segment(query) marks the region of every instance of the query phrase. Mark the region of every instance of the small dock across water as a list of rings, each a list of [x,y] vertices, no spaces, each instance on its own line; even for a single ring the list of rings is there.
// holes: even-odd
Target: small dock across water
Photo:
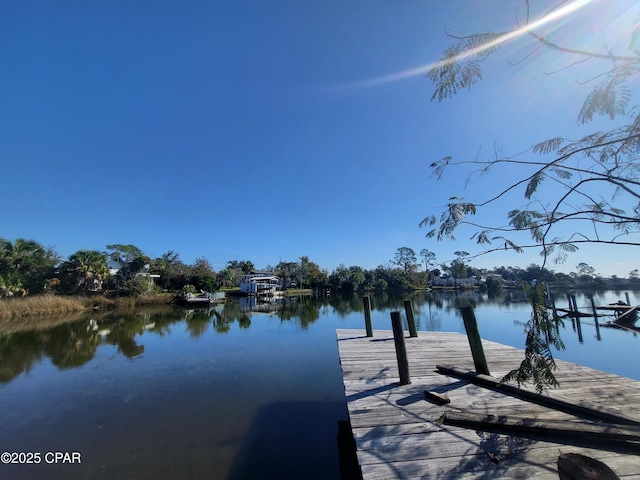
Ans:
[[[558,458],[560,454],[581,454],[603,462],[621,478],[640,478],[640,382],[559,360],[556,375],[561,387],[543,395],[490,386],[491,377],[499,378],[519,365],[524,356],[522,350],[488,341],[482,341],[491,376],[475,374],[468,340],[464,334],[440,332],[419,332],[417,337],[405,337],[411,384],[401,385],[392,331],[375,331],[373,337],[367,337],[365,330],[337,330],[337,338],[347,403],[352,431],[357,447],[357,455],[364,480],[404,478],[437,479],[558,479]]]

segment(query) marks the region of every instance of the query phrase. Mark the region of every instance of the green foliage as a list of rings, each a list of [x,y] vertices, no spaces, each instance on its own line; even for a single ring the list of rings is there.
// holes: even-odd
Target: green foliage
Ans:
[[[11,296],[43,293],[50,280],[55,277],[55,267],[59,261],[58,255],[51,249],[47,249],[35,241],[18,238],[13,242],[0,238],[0,296]]]
[[[136,276],[131,278],[126,281],[122,290],[123,294],[131,296],[137,296],[146,294],[150,292],[151,288],[151,284],[148,278],[140,276]]]
[[[232,270],[238,270],[245,274],[249,273],[255,269],[253,262],[245,260],[245,261],[232,260],[227,262],[228,268]]]
[[[301,256],[298,262],[283,261],[279,262],[275,268],[275,274],[280,277],[285,288],[294,285],[298,288],[315,288],[326,287],[328,280],[328,275],[326,270],[320,268],[318,264],[310,260],[308,256]]]
[[[353,266],[347,267],[341,264],[328,276],[327,283],[333,289],[345,292],[384,291],[393,291],[397,292],[410,291],[424,285],[424,283],[419,283],[416,272],[412,271],[408,272],[400,268],[391,268],[380,266],[373,270],[365,270],[358,266]]]
[[[59,270],[62,291],[68,293],[80,293],[80,294],[102,290],[103,281],[108,277],[109,271],[104,253],[93,250],[79,250],[70,256],[68,260],[62,263]]]
[[[115,276],[110,278],[111,283],[110,287],[115,289],[123,295],[134,296],[150,292],[152,286],[150,276],[152,260],[137,247],[133,245],[113,244],[105,247],[111,251],[108,255],[110,259],[118,263],[120,267]]]
[[[218,290],[218,282],[215,274],[202,274],[198,275],[191,275],[189,280],[192,285],[199,291],[203,291],[212,292]]]
[[[401,247],[397,249],[393,262],[394,264],[403,269],[406,273],[413,271],[417,266],[417,257],[413,249],[406,247]]]
[[[454,232],[465,218],[466,216],[475,214],[477,209],[476,205],[472,203],[464,201],[464,199],[455,197],[450,197],[450,202],[441,216],[439,220],[440,224],[439,228],[430,230],[427,234],[427,239],[436,236],[437,240],[441,240],[446,239],[455,240]],[[420,223],[420,226],[431,226],[439,222],[434,216],[424,218]]]
[[[480,63],[489,55],[498,50],[500,35],[493,33],[483,33],[462,38],[457,44],[445,49],[444,56],[428,71],[427,76],[436,86],[435,90],[431,98],[441,100],[454,96],[462,89],[468,89],[482,78]]]
[[[234,287],[238,285],[238,278],[234,272],[234,271],[228,268],[221,269],[216,275],[216,281],[218,289],[223,288],[229,288]]]
[[[518,368],[511,371],[504,376],[502,382],[516,381],[519,386],[532,382],[537,392],[541,393],[548,389],[559,385],[554,373],[556,366],[551,349],[553,347],[558,350],[566,349],[560,337],[560,329],[563,325],[562,320],[549,312],[544,303],[544,282],[538,282],[532,300],[532,310],[533,314],[526,326],[525,357]]]
[[[111,250],[108,254],[109,258],[119,263],[125,264],[131,262],[137,258],[144,256],[143,252],[137,247],[131,244],[112,244],[106,246],[107,250]]]
[[[169,251],[151,262],[150,269],[151,274],[160,275],[156,281],[156,285],[163,290],[172,291],[179,291],[188,280],[187,275],[189,267],[179,260],[179,254],[170,249]]]

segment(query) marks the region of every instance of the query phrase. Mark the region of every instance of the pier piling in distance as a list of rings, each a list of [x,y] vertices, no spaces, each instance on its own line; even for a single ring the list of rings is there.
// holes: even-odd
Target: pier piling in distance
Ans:
[[[404,305],[407,319],[408,327],[410,333],[410,337],[414,337],[414,338],[418,336],[416,326],[414,315],[413,306],[411,300],[407,299],[408,300],[404,300]]]
[[[406,385],[411,383],[410,378],[408,361],[401,319],[401,315],[399,311],[391,311],[391,317],[392,327],[395,346],[400,379],[400,385]]]
[[[576,327],[577,329],[579,343],[584,343],[583,336],[581,328],[580,314],[578,308],[575,295],[570,295],[569,300],[570,298],[570,304],[572,304],[572,309],[574,313]]]
[[[371,319],[371,301],[369,295],[364,295],[363,298],[364,313],[365,321],[366,337],[373,337],[373,333]]]
[[[579,312],[575,295],[571,295],[570,298],[570,300],[572,304],[572,309],[575,313],[576,319],[579,315]]]
[[[596,336],[597,340],[601,340],[601,336],[600,331],[598,317],[597,311],[595,303],[593,296],[590,297],[590,298],[592,309],[595,324],[596,332]]]
[[[469,306],[463,306],[460,309],[472,354],[476,373],[490,375],[481,340],[473,307]]]

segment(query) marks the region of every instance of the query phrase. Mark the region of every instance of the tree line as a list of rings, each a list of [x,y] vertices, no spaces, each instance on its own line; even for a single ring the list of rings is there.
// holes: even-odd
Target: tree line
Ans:
[[[239,284],[242,276],[257,269],[251,260],[229,260],[223,269],[215,271],[207,258],[199,257],[191,264],[184,263],[177,252],[170,250],[154,259],[133,244],[109,244],[105,251],[78,250],[65,260],[51,248],[47,248],[35,241],[19,238],[13,241],[0,238],[0,297],[13,297],[45,293],[66,294],[82,294],[111,292],[120,295],[139,295],[155,291],[176,292],[188,290],[199,291],[213,291],[236,288]],[[456,252],[456,258],[449,262],[438,263],[435,253],[423,248],[418,254],[410,247],[399,247],[390,261],[373,269],[341,264],[330,272],[305,256],[293,261],[280,261],[276,266],[266,265],[263,270],[270,271],[281,278],[284,288],[329,289],[348,292],[359,291],[400,291],[426,287],[433,283],[433,279],[444,274],[456,278],[469,278],[486,279],[485,285],[494,289],[507,285],[519,285],[543,277],[548,281],[567,286],[581,286],[595,288],[640,286],[640,275],[637,269],[630,272],[627,278],[613,276],[607,280],[598,275],[594,268],[585,263],[579,263],[576,271],[569,274],[560,273],[532,264],[526,268],[501,266],[490,269],[477,269],[469,264],[467,252]]]

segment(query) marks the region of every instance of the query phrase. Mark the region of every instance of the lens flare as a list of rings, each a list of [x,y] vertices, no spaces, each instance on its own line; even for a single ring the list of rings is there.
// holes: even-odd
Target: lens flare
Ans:
[[[504,44],[522,36],[536,29],[556,22],[574,13],[580,9],[597,0],[575,0],[550,12],[541,18],[513,31],[508,32],[492,41],[472,49],[466,50],[457,56],[444,60],[386,75],[349,83],[336,87],[340,90],[345,90],[382,85],[417,76],[426,74],[429,70],[470,57],[480,54],[484,51]]]

